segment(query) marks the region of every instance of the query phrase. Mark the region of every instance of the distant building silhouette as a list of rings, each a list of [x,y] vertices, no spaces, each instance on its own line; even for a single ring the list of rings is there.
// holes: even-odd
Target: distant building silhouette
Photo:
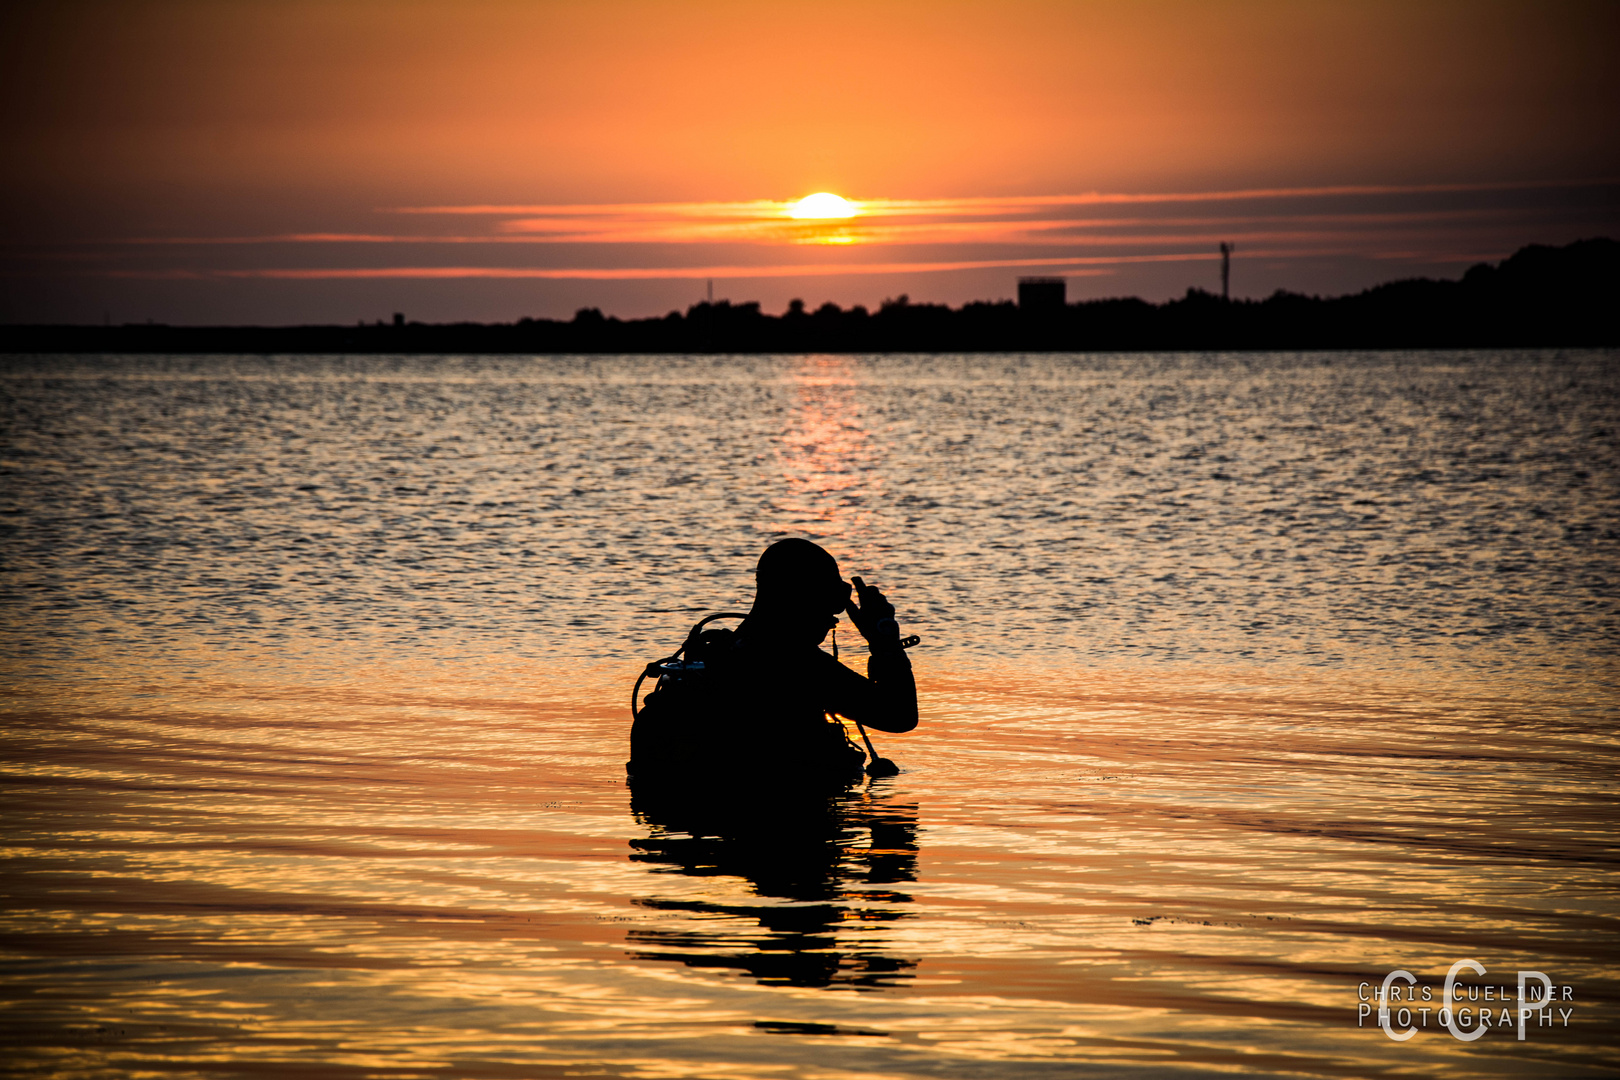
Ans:
[[[1229,301],[1230,258],[1232,253],[1235,249],[1235,245],[1227,242],[1221,242],[1219,246],[1222,258],[1221,277],[1223,300]]]
[[[396,327],[403,327],[405,324],[405,317],[403,313],[396,312],[393,316],[393,325]]]
[[[1066,303],[1066,279],[1059,277],[1020,277],[1018,281],[1018,305],[1021,311],[1036,313],[1049,313],[1063,310]]]

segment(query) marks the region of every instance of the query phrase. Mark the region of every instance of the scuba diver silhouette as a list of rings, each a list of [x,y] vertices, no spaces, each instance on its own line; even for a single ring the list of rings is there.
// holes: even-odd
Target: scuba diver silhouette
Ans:
[[[757,561],[755,602],[746,617],[724,612],[698,622],[677,654],[648,665],[632,694],[631,760],[626,764],[633,783],[679,783],[756,775],[772,781],[843,785],[859,778],[867,756],[847,736],[836,715],[882,731],[901,733],[914,729],[918,721],[916,687],[906,650],[916,639],[901,639],[894,608],[879,590],[857,577],[845,582],[832,555],[808,540],[793,538],[773,543]],[[837,660],[819,648],[844,611],[871,647],[866,677]],[[890,776],[899,770],[874,752],[866,772]],[[737,630],[704,629],[713,619],[742,617]],[[637,700],[643,679],[656,678],[658,687],[640,704]]]

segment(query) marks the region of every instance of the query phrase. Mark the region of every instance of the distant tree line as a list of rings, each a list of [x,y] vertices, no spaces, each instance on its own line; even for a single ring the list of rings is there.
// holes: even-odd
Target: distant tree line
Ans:
[[[1029,311],[1009,301],[969,303],[959,308],[893,299],[873,311],[828,303],[810,311],[798,300],[780,317],[762,313],[758,303],[703,302],[660,318],[620,320],[586,307],[568,321],[525,318],[510,324],[425,324],[409,322],[341,327],[17,326],[0,327],[0,350],[15,352],[313,353],[613,353],[973,351],[1075,351],[1620,345],[1615,310],[1620,281],[1620,243],[1602,237],[1560,247],[1527,246],[1497,265],[1477,264],[1457,280],[1407,279],[1332,299],[1280,291],[1263,300],[1227,300],[1199,288],[1159,305],[1136,299],[1101,299]]]

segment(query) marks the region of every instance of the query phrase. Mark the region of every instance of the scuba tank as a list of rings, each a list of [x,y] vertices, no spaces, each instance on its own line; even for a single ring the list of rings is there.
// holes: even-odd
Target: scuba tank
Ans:
[[[743,613],[723,612],[707,615],[692,627],[681,647],[669,656],[648,663],[637,678],[631,694],[631,755],[625,766],[632,781],[688,781],[775,768],[780,779],[813,774],[816,778],[846,783],[858,779],[868,756],[849,739],[843,724],[827,715],[824,730],[818,728],[794,760],[773,762],[748,756],[748,735],[726,727],[734,709],[726,702],[728,660],[737,645],[737,631],[723,628],[705,629],[714,620],[747,618]],[[899,768],[878,756],[863,728],[861,733],[872,753],[866,770],[874,776],[895,775]],[[641,698],[642,687],[647,680],[654,680],[653,690]]]
[[[735,631],[727,629],[703,630],[709,623],[722,618],[746,618],[745,614],[722,612],[707,616],[692,627],[682,645],[671,655],[648,663],[636,680],[631,694],[631,760],[625,763],[628,775],[687,772],[703,764],[701,718],[707,699],[711,699],[715,663],[735,644]],[[651,677],[655,686],[643,701],[640,696],[643,683]]]

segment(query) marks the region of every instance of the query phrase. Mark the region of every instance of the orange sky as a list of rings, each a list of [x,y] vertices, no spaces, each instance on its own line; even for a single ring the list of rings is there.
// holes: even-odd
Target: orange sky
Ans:
[[[652,3],[171,2],[14,4],[5,16],[5,320],[281,322],[378,318],[400,309],[425,320],[565,315],[584,303],[632,316],[689,304],[712,275],[719,294],[781,308],[790,296],[872,304],[888,294],[952,302],[1009,296],[1021,264],[1072,274],[1070,295],[1176,295],[1192,283],[1214,288],[1213,244],[1237,240],[1236,292],[1260,296],[1280,287],[1333,293],[1408,274],[1446,274],[1525,244],[1616,232],[1620,82],[1608,57],[1620,32],[1620,6],[1606,3]],[[776,204],[822,189],[868,205],[845,245],[803,244],[770,215],[716,217],[715,203]],[[403,212],[473,206],[488,213]]]

